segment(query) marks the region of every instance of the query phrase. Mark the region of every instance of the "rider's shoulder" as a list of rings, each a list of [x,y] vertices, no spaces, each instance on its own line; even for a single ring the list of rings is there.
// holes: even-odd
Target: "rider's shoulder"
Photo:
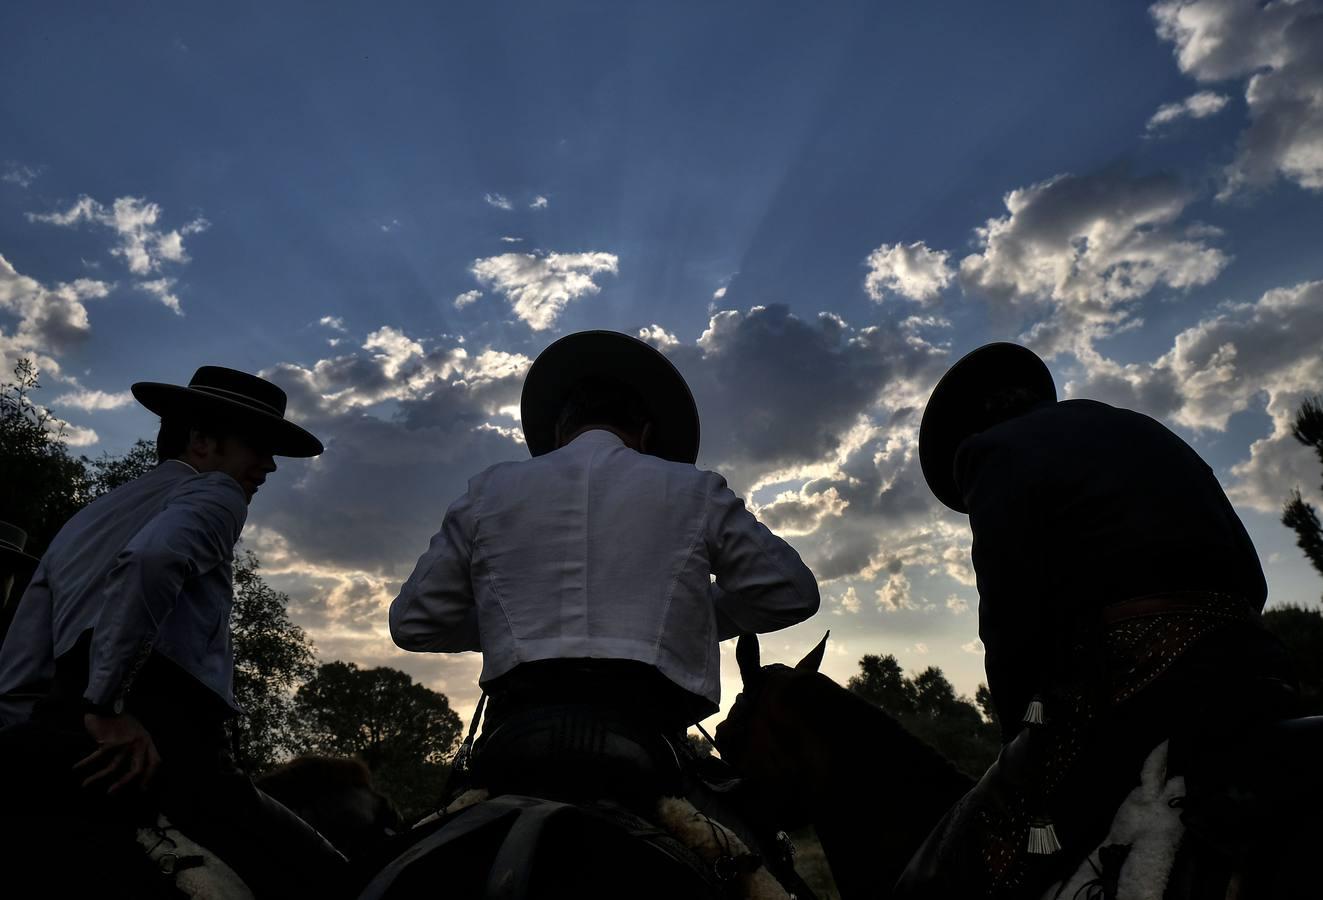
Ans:
[[[222,509],[230,513],[241,523],[247,516],[247,496],[238,481],[228,474],[216,471],[192,474],[179,480],[171,492],[169,500],[170,505],[184,505],[205,509]]]

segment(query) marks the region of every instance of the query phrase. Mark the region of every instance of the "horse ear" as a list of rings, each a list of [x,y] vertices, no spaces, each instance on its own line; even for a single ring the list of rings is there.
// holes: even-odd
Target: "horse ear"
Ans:
[[[753,633],[743,633],[738,638],[736,648],[736,656],[742,680],[745,685],[750,685],[757,681],[761,671],[760,658],[760,649],[757,635]]]
[[[795,669],[815,672],[818,671],[824,656],[830,631],[828,631],[817,645],[802,659],[795,665]]]

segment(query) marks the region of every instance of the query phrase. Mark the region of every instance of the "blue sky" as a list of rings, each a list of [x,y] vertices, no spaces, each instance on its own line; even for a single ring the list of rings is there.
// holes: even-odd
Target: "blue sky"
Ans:
[[[693,382],[704,417],[704,466],[720,469],[802,552],[823,581],[824,609],[813,621],[767,641],[769,658],[791,658],[832,627],[828,672],[843,680],[864,652],[893,652],[911,669],[937,663],[969,694],[981,678],[966,523],[927,495],[915,458],[916,417],[935,379],[958,355],[988,340],[1021,339],[1046,356],[1063,392],[1134,407],[1170,423],[1216,468],[1261,549],[1276,602],[1317,602],[1321,588],[1274,512],[1295,483],[1319,502],[1317,462],[1285,432],[1299,398],[1323,390],[1323,14],[1317,1],[1140,3],[756,3],[7,4],[0,25],[0,362],[38,358],[47,402],[82,452],[121,451],[155,424],[123,394],[133,380],[183,381],[203,362],[263,372],[290,391],[292,411],[327,439],[328,454],[315,463],[290,462],[254,503],[247,537],[326,657],[399,665],[447,692],[464,713],[475,698],[476,659],[398,654],[385,635],[384,608],[470,473],[524,453],[511,412],[527,362],[558,335],[591,326],[646,334]]]

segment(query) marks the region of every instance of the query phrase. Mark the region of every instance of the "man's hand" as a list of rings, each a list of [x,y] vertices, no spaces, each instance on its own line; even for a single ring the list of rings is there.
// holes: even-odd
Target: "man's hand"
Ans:
[[[107,793],[112,794],[135,784],[144,789],[148,787],[160,763],[160,758],[150,734],[135,717],[127,713],[111,716],[104,716],[94,713],[85,713],[84,724],[88,733],[97,743],[98,749],[75,765],[74,770],[94,771],[81,784],[86,787],[113,776],[127,766],[127,771],[108,788]]]

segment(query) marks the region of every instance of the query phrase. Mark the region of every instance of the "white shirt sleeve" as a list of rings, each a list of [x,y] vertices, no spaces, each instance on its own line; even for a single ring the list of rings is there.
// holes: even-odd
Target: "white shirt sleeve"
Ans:
[[[85,696],[95,703],[107,703],[127,692],[135,675],[155,643],[161,624],[174,608],[186,581],[232,559],[234,548],[246,519],[247,501],[242,489],[234,479],[224,473],[209,473],[203,477],[189,480],[120,552],[107,579],[102,610],[94,630],[90,653],[90,674]]]
[[[441,528],[390,606],[389,621],[391,637],[400,648],[411,651],[456,652],[480,649],[477,608],[470,578],[470,567],[476,524],[470,494],[466,493],[447,509]]]
[[[717,580],[710,588],[716,612],[718,639],[724,640],[744,632],[762,633],[777,630],[803,621],[817,612],[821,601],[816,579],[793,548],[762,525],[729,488],[722,477],[714,475],[709,495],[706,537],[712,570]]]

